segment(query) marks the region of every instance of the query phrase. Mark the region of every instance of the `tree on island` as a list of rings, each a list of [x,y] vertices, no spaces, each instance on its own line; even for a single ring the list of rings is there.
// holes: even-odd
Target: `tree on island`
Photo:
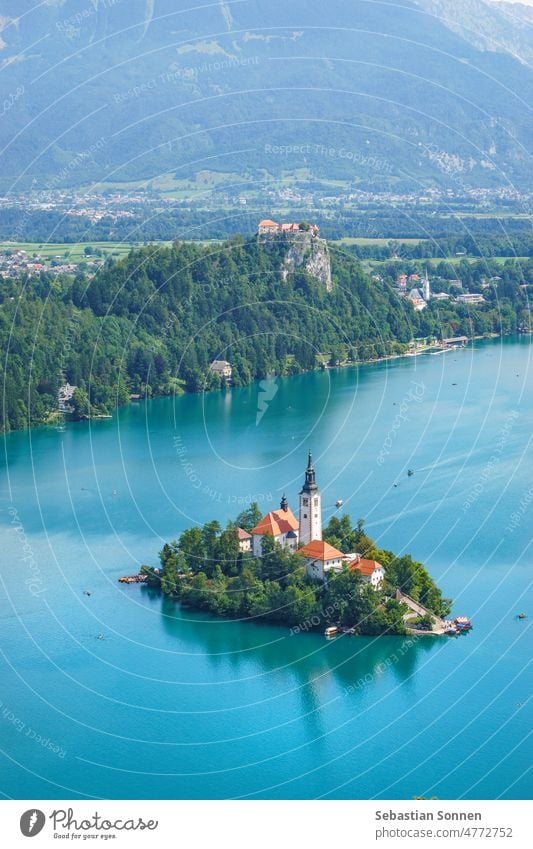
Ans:
[[[250,506],[241,512],[236,519],[236,525],[249,533],[258,523],[262,517],[261,511],[257,502],[252,502]]]

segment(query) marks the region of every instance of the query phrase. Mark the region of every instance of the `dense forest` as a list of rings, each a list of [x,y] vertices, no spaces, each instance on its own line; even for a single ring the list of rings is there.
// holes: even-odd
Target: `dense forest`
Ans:
[[[233,367],[233,383],[238,386],[273,372],[282,376],[315,367],[317,354],[330,351],[340,342],[351,345],[354,356],[366,359],[402,350],[412,336],[411,311],[389,288],[375,287],[354,257],[344,256],[333,260],[334,290],[330,293],[309,274],[297,271],[283,280],[280,271],[288,249],[283,239],[266,248],[238,237],[216,248],[176,243],[168,248],[152,246],[132,251],[124,260],[108,264],[90,280],[79,274],[75,279],[50,275],[3,282],[0,312],[0,336],[5,352],[3,428],[16,428],[44,420],[57,406],[57,387],[66,381],[80,388],[75,400],[77,415],[106,411],[128,399],[131,392],[146,395],[220,388],[220,380],[208,368],[214,358],[229,360]]]
[[[57,276],[50,273],[3,281],[0,296],[0,339],[5,355],[0,368],[3,393],[2,426],[5,431],[52,420],[57,415],[59,386],[67,382],[77,387],[72,406],[75,419],[109,412],[117,405],[127,402],[131,394],[145,396],[221,388],[221,381],[208,367],[214,358],[231,361],[235,387],[270,374],[287,375],[342,361],[366,361],[405,351],[412,338],[493,332],[516,333],[523,325],[528,295],[509,270],[487,290],[487,304],[472,309],[464,305],[433,303],[420,314],[393,289],[391,276],[373,280],[349,251],[330,250],[333,287],[330,293],[313,277],[295,267],[287,276],[281,274],[290,245],[282,238],[265,246],[238,236],[222,244],[208,246],[175,242],[169,247],[149,246],[131,251],[125,259],[115,262],[110,258],[95,276]]]
[[[451,601],[444,598],[424,567],[409,556],[396,557],[392,552],[378,549],[372,539],[366,535],[362,519],[352,528],[349,516],[331,518],[323,537],[344,552],[357,551],[366,557],[378,560],[385,568],[385,584],[377,591],[364,581],[357,571],[351,571],[346,567],[323,584],[307,578],[301,555],[284,550],[268,535],[263,538],[263,555],[260,559],[239,551],[236,528],[244,527],[250,530],[261,516],[257,503],[253,504],[223,530],[216,520],[184,531],[178,539],[166,544],[160,552],[160,569],[144,565],[141,570],[147,577],[147,584],[180,601],[184,606],[205,611],[222,618],[242,618],[283,623],[299,631],[314,630],[334,623],[353,628],[360,634],[405,634],[404,618],[405,608],[393,597],[398,587],[440,616],[448,616]]]
[[[490,261],[492,257],[522,257],[533,258],[533,242],[530,230],[519,229],[505,234],[476,235],[471,232],[460,235],[449,235],[445,238],[424,239],[416,242],[400,242],[396,239],[391,239],[385,244],[356,244],[349,248],[358,258],[385,261],[397,256],[404,260],[413,260],[429,258],[439,258],[445,261],[450,258],[466,255]]]
[[[23,207],[7,207],[0,210],[0,240],[67,243],[81,241],[120,241],[137,243],[141,241],[167,241],[175,239],[225,239],[243,233],[252,235],[260,218],[269,217],[279,220],[287,216],[287,209],[265,208],[263,197],[257,205],[252,201],[245,207],[236,209],[218,202],[215,195],[209,208],[191,206],[190,202],[175,201],[172,206],[156,202],[127,206],[131,216],[121,218],[108,214],[93,222],[86,216],[65,215],[65,209],[49,210],[34,210]],[[435,246],[421,256],[450,256],[457,250],[464,250],[473,255],[529,256],[531,249],[531,233],[523,219],[506,216],[505,210],[492,216],[464,218],[446,208],[421,209],[409,204],[395,208],[377,203],[364,204],[356,209],[337,207],[325,210],[317,198],[317,204],[308,204],[303,208],[293,204],[288,214],[291,221],[309,217],[319,226],[323,237],[332,240],[347,238],[422,239]],[[387,258],[391,252],[384,245],[381,253],[374,254],[374,246],[355,250],[362,257]],[[491,247],[493,239],[498,248]],[[526,241],[529,249],[523,252]]]

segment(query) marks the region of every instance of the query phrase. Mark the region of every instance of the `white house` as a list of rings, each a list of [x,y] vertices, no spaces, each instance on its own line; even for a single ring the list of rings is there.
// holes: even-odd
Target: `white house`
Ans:
[[[375,590],[380,586],[384,579],[385,573],[384,567],[378,562],[374,560],[362,558],[357,554],[349,566],[350,571],[358,571],[365,582],[370,583]]]
[[[313,540],[302,547],[298,553],[305,558],[305,566],[307,575],[312,578],[318,580],[324,580],[327,572],[331,570],[340,571],[345,560],[345,555],[328,543],[322,540]]]
[[[226,380],[231,380],[232,374],[232,367],[230,363],[226,361],[220,360],[214,360],[210,365],[210,369],[220,377]]]
[[[460,303],[470,304],[474,305],[482,303],[485,301],[484,296],[480,293],[466,293],[457,296],[456,301]]]
[[[243,529],[241,528],[237,528],[236,533],[238,541],[239,549],[243,553],[251,551],[252,535]]]

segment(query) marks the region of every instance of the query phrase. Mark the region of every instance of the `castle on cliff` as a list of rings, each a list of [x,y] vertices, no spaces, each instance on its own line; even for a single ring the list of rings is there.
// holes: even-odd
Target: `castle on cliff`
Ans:
[[[278,243],[281,236],[285,247],[285,257],[280,268],[281,279],[285,282],[290,274],[296,271],[304,271],[321,283],[328,292],[332,291],[332,281],[330,257],[327,242],[321,238],[318,225],[304,222],[299,223],[279,223],[269,219],[263,219],[258,223],[257,242],[266,246]]]

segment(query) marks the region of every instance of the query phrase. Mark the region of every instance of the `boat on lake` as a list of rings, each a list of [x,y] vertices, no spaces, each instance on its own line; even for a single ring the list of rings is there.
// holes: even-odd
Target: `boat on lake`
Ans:
[[[327,638],[332,637],[338,634],[338,627],[336,626],[330,626],[326,628],[324,633]]]

